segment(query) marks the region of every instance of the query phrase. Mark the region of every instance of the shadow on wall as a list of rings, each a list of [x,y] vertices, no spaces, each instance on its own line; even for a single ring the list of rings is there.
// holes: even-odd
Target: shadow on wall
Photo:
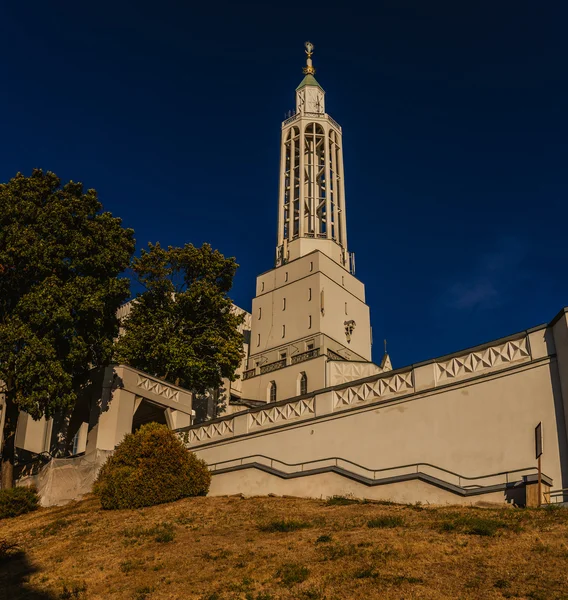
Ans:
[[[558,370],[557,363],[553,361],[548,365],[550,372],[550,378],[552,382],[557,431],[555,433],[558,439],[562,482],[554,482],[554,489],[562,488],[568,488],[568,448],[566,414],[565,413]],[[543,431],[544,444],[543,445],[543,461],[545,457],[546,447],[546,438],[547,432]]]
[[[505,490],[505,500],[508,504],[512,504],[519,507],[524,507],[526,504],[526,488],[524,485],[520,486],[521,485],[509,488]]]
[[[4,556],[0,553],[0,600],[56,600],[56,596],[49,593],[34,589],[28,582],[28,579],[40,570],[32,564],[24,551],[17,551]]]

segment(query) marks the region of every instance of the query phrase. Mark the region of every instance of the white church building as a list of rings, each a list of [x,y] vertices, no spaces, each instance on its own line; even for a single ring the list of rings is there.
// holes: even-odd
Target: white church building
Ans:
[[[274,268],[258,276],[251,312],[245,318],[245,356],[237,381],[225,385],[230,398],[226,415],[194,425],[191,393],[122,365],[109,367],[102,376],[102,399],[96,392],[82,403],[75,420],[75,452],[81,456],[51,460],[36,478],[48,503],[64,501],[86,491],[100,462],[125,435],[143,421],[158,420],[178,431],[189,448],[208,463],[213,474],[210,494],[282,494],[313,497],[351,494],[357,497],[405,502],[464,503],[483,501],[529,504],[563,500],[568,477],[568,309],[563,309],[548,323],[450,355],[393,370],[387,354],[378,366],[371,361],[372,334],[364,284],[355,277],[355,261],[348,249],[342,128],[326,111],[325,92],[315,78],[311,44],[307,43],[305,77],[296,89],[296,112],[282,123],[278,211],[278,235]],[[17,447],[38,453],[47,450],[49,422],[33,422],[23,414],[18,428]]]

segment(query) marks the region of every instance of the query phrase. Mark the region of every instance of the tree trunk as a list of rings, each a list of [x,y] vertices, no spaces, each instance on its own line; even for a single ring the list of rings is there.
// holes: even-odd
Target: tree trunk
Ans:
[[[5,419],[3,433],[3,440],[1,460],[1,489],[13,488],[14,484],[14,476],[15,442],[16,429],[19,412],[17,405],[11,399],[11,393],[5,393]]]

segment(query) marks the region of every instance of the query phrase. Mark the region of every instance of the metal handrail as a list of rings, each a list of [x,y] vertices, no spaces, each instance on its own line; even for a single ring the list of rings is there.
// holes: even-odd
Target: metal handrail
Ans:
[[[537,471],[537,467],[533,466],[494,473],[478,476],[469,477],[429,463],[415,463],[378,469],[371,469],[344,458],[336,457],[332,457],[312,460],[301,463],[289,463],[263,455],[258,454],[242,457],[239,459],[230,459],[211,464],[209,467],[212,470],[218,470],[220,465],[228,463],[233,463],[237,460],[240,460],[240,464],[249,459],[261,459],[269,461],[272,467],[274,463],[278,463],[287,467],[300,467],[299,471],[304,471],[306,465],[325,462],[333,461],[336,468],[339,468],[339,461],[343,462],[373,474],[373,479],[376,479],[376,474],[401,469],[409,468],[416,469],[416,473],[421,472],[419,467],[425,467],[434,469],[458,478],[460,482],[463,480],[470,481],[501,476],[505,476],[508,484],[510,474],[530,471],[532,472]]]
[[[564,502],[564,498],[568,495],[568,488],[560,488],[560,489],[543,492],[544,499],[547,504],[552,504],[551,498],[562,498],[561,502]],[[556,499],[554,503],[557,503]]]

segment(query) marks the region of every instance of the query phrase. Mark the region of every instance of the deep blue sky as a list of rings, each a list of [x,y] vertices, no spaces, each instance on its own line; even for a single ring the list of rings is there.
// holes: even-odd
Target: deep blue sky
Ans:
[[[240,263],[232,295],[237,304],[249,310],[256,275],[273,265],[276,231],[280,125],[285,111],[294,107],[294,89],[302,78],[303,42],[309,38],[316,46],[314,57],[318,80],[326,91],[327,111],[343,125],[349,246],[357,255],[357,275],[365,284],[372,317],[377,361],[386,336],[395,368],[504,336],[550,320],[568,301],[568,182],[568,4],[564,1],[426,2],[422,0],[330,3],[150,2],[3,1],[0,7],[0,51],[2,70],[0,101],[0,182],[38,166],[97,189],[104,206],[135,230],[139,249],[149,241],[175,245],[208,242]]]

